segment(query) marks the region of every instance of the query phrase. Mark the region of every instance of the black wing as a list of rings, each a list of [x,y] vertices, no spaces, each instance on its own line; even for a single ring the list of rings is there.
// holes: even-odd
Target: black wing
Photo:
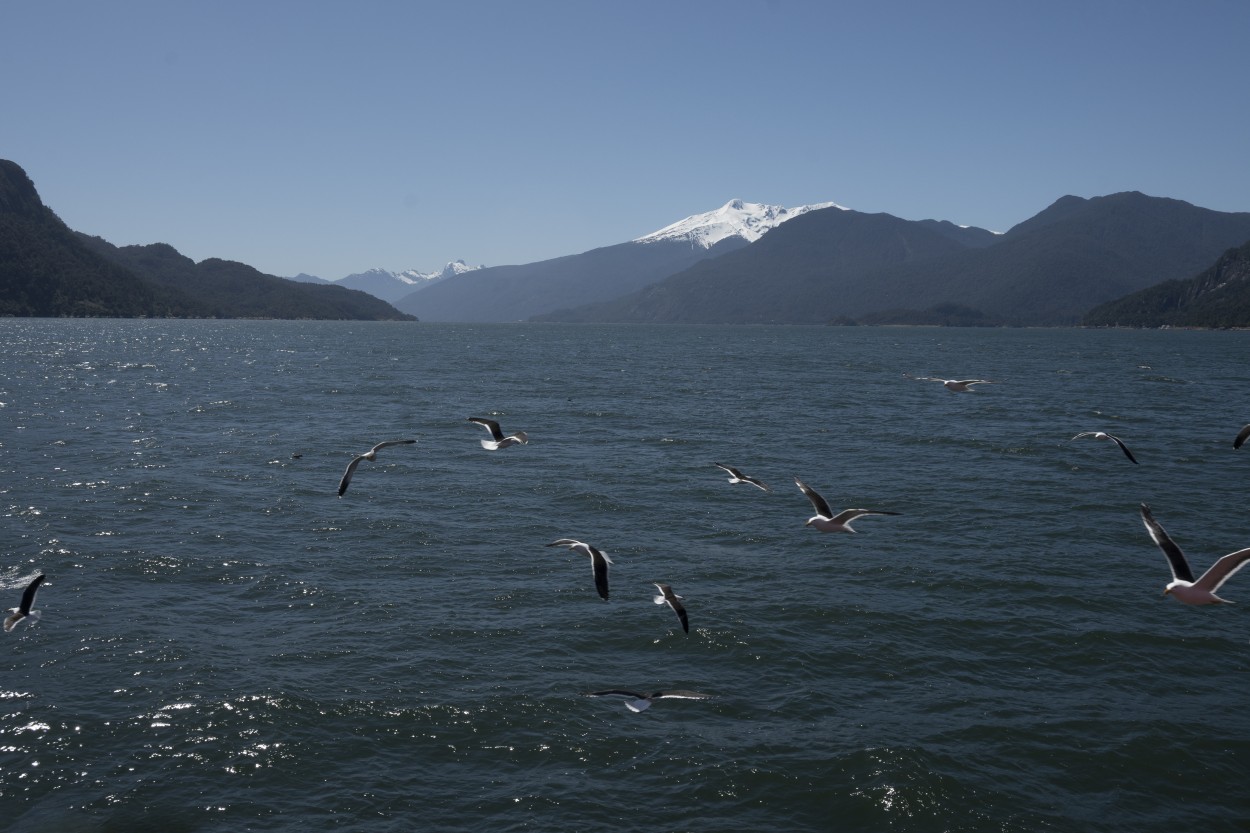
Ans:
[[[356,469],[364,458],[363,456],[357,456],[349,463],[341,479],[337,492],[340,497],[345,493],[351,481],[353,475]]]
[[[46,577],[43,573],[33,579],[24,591],[19,608],[19,612],[24,616],[29,614],[34,603],[37,592],[40,586]]]
[[[608,575],[609,564],[603,553],[593,546],[587,546],[591,554],[593,571],[595,584],[599,595],[605,600],[609,600]]]
[[[486,418],[469,417],[467,420],[483,426],[490,432],[495,441],[502,441],[504,438],[499,422]]]
[[[1117,437],[1108,435],[1119,447],[1129,460],[1136,464],[1138,462],[1133,455],[1124,442],[1123,442]]]
[[[1233,446],[1235,450],[1240,448],[1250,437],[1250,424],[1243,427],[1234,440]]]
[[[370,450],[373,454],[382,449],[393,446],[409,444],[413,444],[417,441],[413,439],[404,439],[398,440],[384,441],[377,444]]]
[[[686,611],[681,603],[675,599],[668,602],[677,615],[685,632],[689,634],[689,627],[688,616]]]
[[[687,614],[677,595],[672,590],[670,585],[654,582],[654,584],[660,591],[662,595],[656,598],[657,603],[662,601],[668,604],[678,617],[685,632],[689,634],[689,626]]]
[[[1152,513],[1146,504],[1141,504],[1141,516],[1149,534],[1168,560],[1174,579],[1180,579],[1191,583],[1194,582],[1194,576],[1181,549],[1175,543],[1153,517]]]
[[[833,514],[828,504],[822,496],[803,483],[796,477],[795,482],[811,502],[817,514],[827,518],[832,518]]]

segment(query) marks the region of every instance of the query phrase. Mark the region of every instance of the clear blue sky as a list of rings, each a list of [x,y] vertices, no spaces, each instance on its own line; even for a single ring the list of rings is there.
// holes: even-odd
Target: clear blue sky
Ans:
[[[119,244],[167,242],[195,260],[221,256],[287,277],[303,271],[332,279],[373,267],[434,271],[453,258],[484,265],[531,262],[626,241],[733,199],[789,206],[830,200],[854,209],[1007,230],[1066,194],[1089,197],[1133,189],[1222,211],[1250,211],[1250,3],[1245,0],[1132,0],[937,2],[754,0],[407,2],[42,0],[4,4],[0,72],[0,155],[24,167],[45,200],[71,227]]]

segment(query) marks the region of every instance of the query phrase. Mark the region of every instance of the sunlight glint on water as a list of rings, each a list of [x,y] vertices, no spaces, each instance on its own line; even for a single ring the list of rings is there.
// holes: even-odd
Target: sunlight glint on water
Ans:
[[[1160,597],[1168,570],[1136,514],[1144,501],[1200,568],[1250,540],[1245,511],[1250,455],[1230,443],[1250,415],[1245,333],[827,328],[719,328],[9,319],[0,323],[0,504],[5,540],[0,607],[15,605],[26,582],[45,571],[40,622],[5,635],[0,691],[0,812],[14,831],[175,830],[797,830],[1154,831],[1242,829],[1250,727],[1242,705],[1250,637],[1246,606],[1191,609]],[[856,535],[823,535],[802,525],[812,508],[792,482],[797,475],[839,507],[869,506],[903,514],[859,519]],[[715,700],[661,700],[641,715],[583,693],[603,688],[703,690]],[[563,536],[591,542],[612,556],[611,602],[599,600],[585,556],[544,545]],[[530,436],[530,444],[488,453],[468,416],[487,416]],[[361,465],[342,500],[334,492],[347,461],[382,439],[416,438]],[[994,379],[976,394],[956,395],[903,374]],[[650,600],[657,580],[684,596],[692,631]],[[1070,439],[1080,430],[1109,430],[1128,441],[1141,465],[1132,466],[1111,443]],[[731,486],[713,460],[737,466],[772,487]],[[1233,578],[1223,595],[1250,604],[1250,581]]]

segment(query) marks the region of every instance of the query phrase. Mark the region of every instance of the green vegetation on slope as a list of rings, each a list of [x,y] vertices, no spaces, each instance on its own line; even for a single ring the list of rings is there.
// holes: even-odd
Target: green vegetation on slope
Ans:
[[[377,320],[414,320],[382,301],[364,293],[340,287],[299,283],[263,274],[244,264],[212,259],[197,264],[163,244],[118,248],[100,239],[73,232],[41,200],[33,184],[18,164],[0,159],[0,315],[31,317],[242,317]]]
[[[1217,328],[1250,327],[1250,240],[1240,247],[1228,250],[1208,269],[1189,279],[1167,281],[1094,308],[1085,316],[1083,323],[1088,326],[1115,326],[1156,327],[1165,326]]]

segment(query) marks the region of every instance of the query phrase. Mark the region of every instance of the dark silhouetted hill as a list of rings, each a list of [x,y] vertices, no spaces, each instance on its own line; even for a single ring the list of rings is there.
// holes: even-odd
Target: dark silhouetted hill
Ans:
[[[114,317],[203,315],[204,309],[184,293],[157,288],[82,245],[76,234],[43,204],[33,184],[18,164],[0,159],[0,315],[55,317],[109,316]]]
[[[1083,323],[1088,326],[1177,327],[1241,328],[1250,327],[1250,241],[1239,247],[1228,250],[1211,266],[1193,278],[1170,280],[1096,307],[1085,316]]]
[[[1089,199],[1067,196],[1005,234],[990,239],[984,231],[952,233],[953,225],[833,209],[815,211],[787,222],[747,247],[699,264],[623,298],[541,316],[539,320],[716,323],[820,323],[853,320],[888,311],[895,317],[952,303],[999,322],[1018,325],[1076,325],[1093,306],[1180,275],[1191,275],[1212,262],[1221,252],[1250,238],[1250,213],[1219,213],[1180,201],[1130,192]]]
[[[387,304],[367,294],[338,287],[299,283],[263,274],[244,264],[212,259],[196,264],[167,245],[116,247],[102,240],[72,231],[41,200],[32,181],[16,163],[0,159],[0,315],[54,317],[236,317],[412,320]]]
[[[127,269],[155,286],[181,291],[193,297],[210,317],[233,318],[336,319],[363,320],[412,320],[409,316],[367,293],[333,285],[299,282],[264,274],[246,264],[213,258],[197,263],[166,244],[116,247],[100,238],[79,234],[83,244],[107,259]]]

